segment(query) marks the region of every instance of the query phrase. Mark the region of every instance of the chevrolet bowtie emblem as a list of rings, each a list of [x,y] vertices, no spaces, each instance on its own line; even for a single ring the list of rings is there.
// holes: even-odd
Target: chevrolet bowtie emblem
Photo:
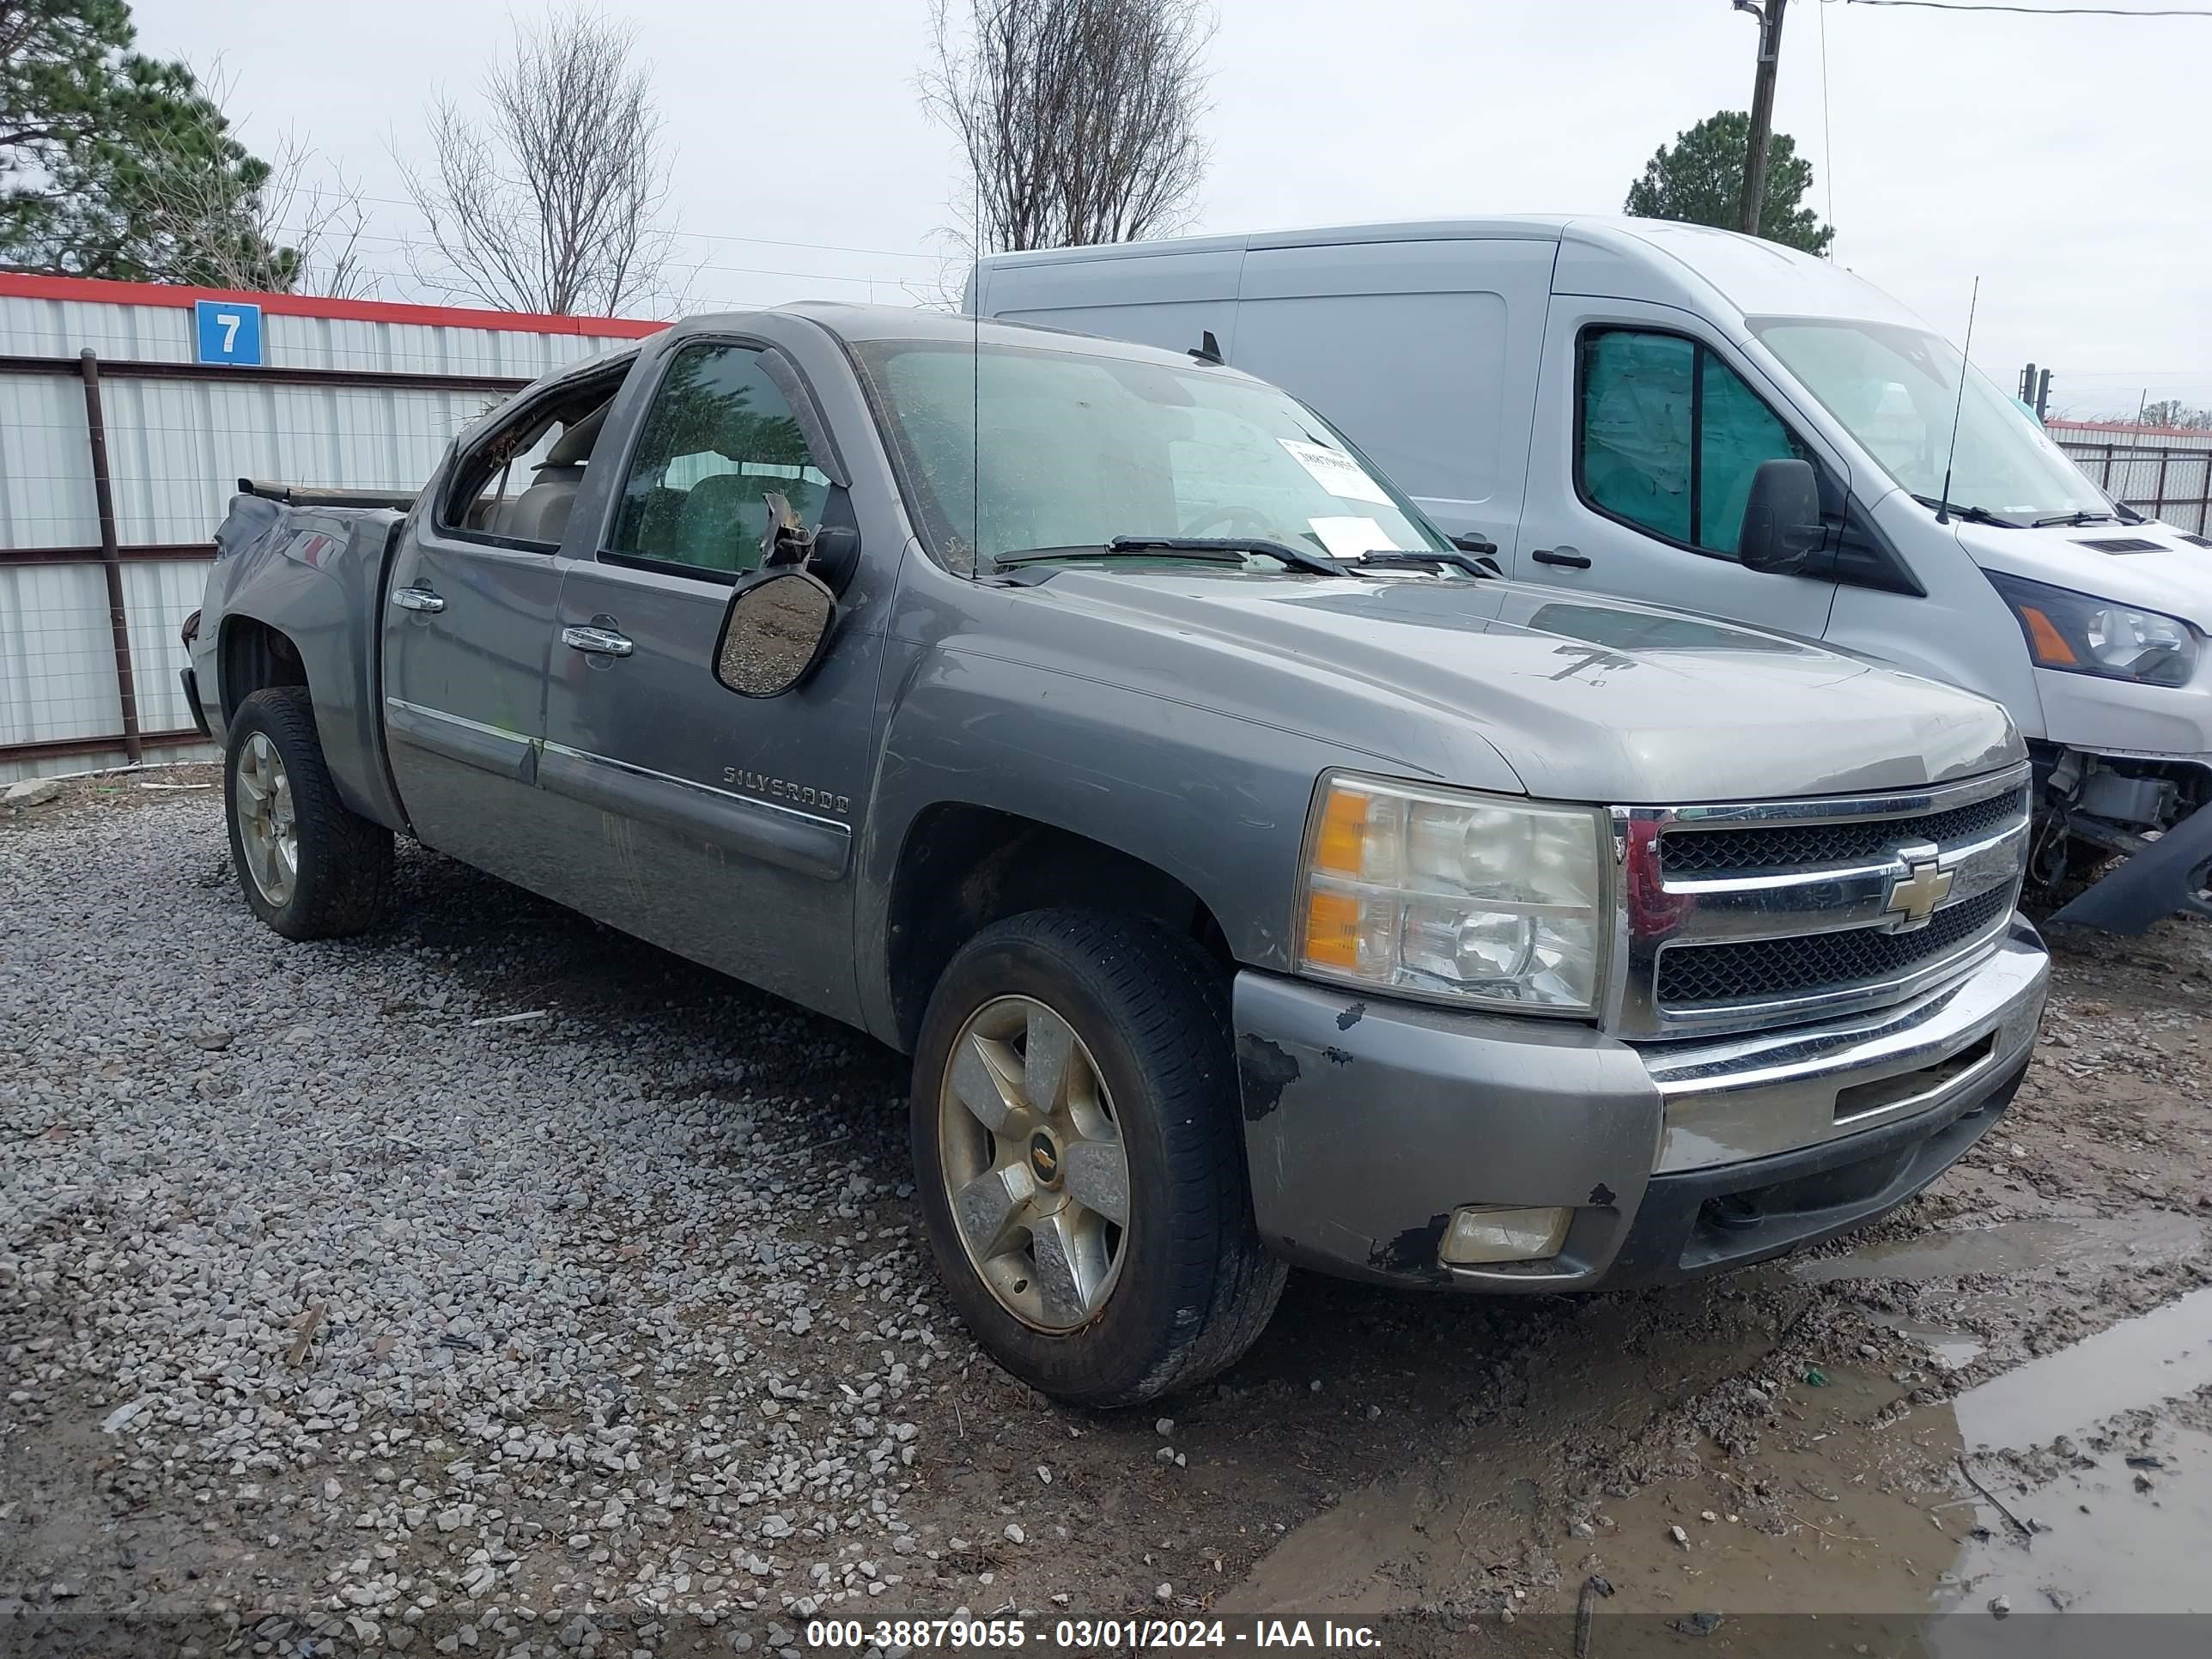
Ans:
[[[1935,858],[1908,860],[1905,875],[1892,878],[1884,915],[1897,918],[1897,931],[1910,931],[1925,926],[1939,905],[1948,896],[1954,883],[1954,872],[1940,868]]]

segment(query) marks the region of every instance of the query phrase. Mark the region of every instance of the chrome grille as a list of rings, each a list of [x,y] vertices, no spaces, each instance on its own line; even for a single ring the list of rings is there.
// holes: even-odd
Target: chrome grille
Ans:
[[[1965,806],[1911,820],[1884,820],[1720,830],[1670,830],[1662,836],[1659,850],[1662,868],[1669,874],[1727,871],[1779,869],[1887,859],[1905,835],[1908,839],[1944,846],[1974,841],[1999,831],[2024,816],[2027,810],[2026,790],[2019,789]]]
[[[1911,933],[1885,933],[1869,929],[1732,944],[1674,946],[1660,957],[1658,994],[1662,1005],[1675,1007],[1770,996],[1779,988],[1850,985],[1881,979],[1944,956],[1986,932],[2014,907],[2011,889],[2000,888],[1936,912],[1926,927]]]
[[[1624,890],[1611,1029],[1634,1040],[1760,1029],[1897,1003],[1959,973],[1994,949],[2006,929],[2025,869],[2030,800],[2028,769],[2023,765],[1992,777],[1878,796],[1613,810],[1613,819]]]

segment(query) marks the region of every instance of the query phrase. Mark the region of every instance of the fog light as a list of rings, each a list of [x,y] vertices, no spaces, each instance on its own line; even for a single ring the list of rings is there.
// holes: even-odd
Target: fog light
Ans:
[[[1573,1212],[1571,1207],[1546,1208],[1468,1206],[1455,1211],[1439,1249],[1440,1261],[1447,1264],[1500,1263],[1547,1259],[1557,1255],[1564,1243]]]

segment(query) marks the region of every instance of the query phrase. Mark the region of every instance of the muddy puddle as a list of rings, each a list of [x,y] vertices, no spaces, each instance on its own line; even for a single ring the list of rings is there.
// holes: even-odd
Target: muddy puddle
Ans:
[[[1439,1569],[1544,1556],[1557,1570],[1514,1602],[1526,1624],[1572,1613],[1581,1586],[1601,1575],[1614,1593],[1595,1605],[1593,1659],[1706,1643],[1735,1654],[1911,1654],[1952,1659],[1988,1655],[2203,1652],[2209,1627],[2131,1621],[2127,1639],[2083,1648],[2099,1624],[2056,1614],[2212,1613],[2212,1287],[2008,1371],[1945,1402],[1914,1405],[1907,1396],[1925,1378],[1832,1366],[1757,1385],[1732,1381],[1752,1401],[1757,1440],[1728,1450],[1700,1437],[1627,1496],[1516,1515],[1508,1480],[1482,1435],[1412,1480],[1386,1481],[1299,1530],[1231,1597],[1241,1607],[1327,1602],[1369,1613],[1421,1606],[1455,1593],[1479,1599],[1484,1581]],[[2033,1269],[2060,1251],[2196,1249],[2202,1230],[2166,1227],[2155,1215],[2115,1225],[2068,1222],[1919,1241],[1812,1264],[1931,1276]],[[1882,1322],[1927,1346],[1936,1371],[1972,1363],[1972,1338],[1894,1316]],[[1553,1427],[1568,1440],[1595,1425],[1587,1413],[1568,1412]],[[1595,1395],[1611,1395],[1621,1381],[1599,1367]],[[1523,1447],[1547,1436],[1531,1421],[1515,1437]]]
[[[1911,1407],[1892,1378],[1831,1369],[1790,1389],[1756,1458],[1738,1464],[1709,1447],[1694,1477],[1656,1481],[1607,1510],[1574,1579],[1601,1572],[1617,1589],[1603,1612],[1750,1620],[1784,1612],[1824,1614],[1844,1652],[1878,1631],[1871,1652],[1896,1651],[1903,1618],[1916,1650],[1939,1656],[2034,1652],[2040,1613],[2212,1613],[2212,1575],[2203,1565],[2212,1531],[2212,1413],[2193,1397],[2212,1383],[2212,1289],[2203,1290],[2000,1376],[1945,1403]]]

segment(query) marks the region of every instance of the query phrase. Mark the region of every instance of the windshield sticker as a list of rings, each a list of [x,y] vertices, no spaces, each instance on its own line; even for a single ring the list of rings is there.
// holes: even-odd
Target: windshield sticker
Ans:
[[[1366,501],[1385,506],[1394,505],[1387,493],[1351,456],[1332,448],[1294,440],[1279,439],[1280,444],[1324,489],[1341,499]]]
[[[1374,519],[1362,516],[1310,517],[1308,524],[1330,556],[1352,561],[1369,552],[1395,550],[1394,539]]]

